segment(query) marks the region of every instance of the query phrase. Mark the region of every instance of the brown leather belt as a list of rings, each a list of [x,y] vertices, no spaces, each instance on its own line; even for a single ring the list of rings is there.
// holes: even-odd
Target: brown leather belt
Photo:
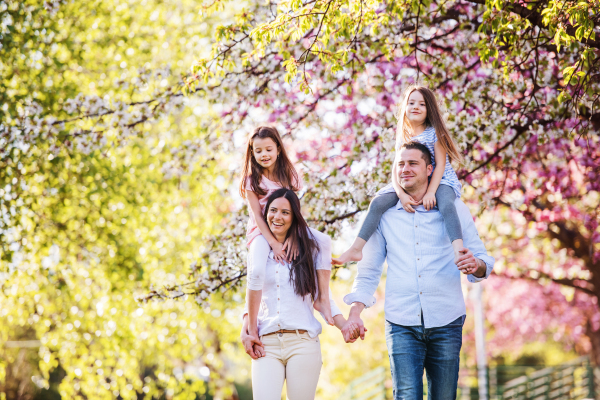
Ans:
[[[261,336],[266,336],[274,334],[290,333],[294,333],[299,332],[297,333],[302,334],[307,333],[307,330],[300,329],[296,330],[292,330],[280,329],[280,330],[265,334]]]

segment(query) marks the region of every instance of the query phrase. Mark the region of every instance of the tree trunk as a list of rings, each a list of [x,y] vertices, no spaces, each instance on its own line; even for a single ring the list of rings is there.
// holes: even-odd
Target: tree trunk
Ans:
[[[589,339],[591,344],[591,348],[590,357],[591,361],[594,366],[600,366],[600,329],[594,331],[592,325],[589,320],[586,325],[586,335]]]

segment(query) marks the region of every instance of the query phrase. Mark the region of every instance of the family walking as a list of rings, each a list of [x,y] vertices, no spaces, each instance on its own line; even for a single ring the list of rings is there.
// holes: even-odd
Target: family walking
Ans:
[[[391,183],[379,192],[373,200],[358,236],[352,246],[337,259],[331,259],[331,240],[327,235],[308,227],[295,192],[300,189],[300,181],[275,128],[264,126],[257,128],[248,140],[240,192],[248,202],[250,214],[247,233],[248,243],[248,285],[241,337],[245,350],[252,358],[252,385],[254,400],[280,400],[284,382],[289,400],[314,400],[322,362],[319,335],[322,329],[312,309],[319,311],[327,323],[336,326],[348,343],[365,338],[366,329],[360,317],[364,309],[375,305],[375,294],[386,259],[388,267],[385,294],[385,330],[393,383],[394,399],[417,400],[423,398],[422,372],[427,374],[429,399],[456,399],[462,331],[466,313],[461,286],[460,273],[467,274],[469,282],[478,282],[488,277],[495,261],[488,255],[466,206],[460,199],[461,185],[450,161],[460,161],[460,154],[444,123],[433,91],[421,86],[411,86],[406,92],[399,109],[395,154]],[[346,320],[331,297],[329,287],[331,264],[341,264],[358,260],[358,271],[352,290],[343,300],[352,307]]]

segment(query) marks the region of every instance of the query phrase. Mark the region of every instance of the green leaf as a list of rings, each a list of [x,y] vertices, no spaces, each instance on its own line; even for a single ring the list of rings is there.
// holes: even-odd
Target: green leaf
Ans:
[[[585,27],[581,26],[576,30],[575,35],[576,39],[579,41],[581,41],[582,38],[584,33],[584,28]]]
[[[564,91],[561,91],[558,97],[558,101],[559,103],[563,103],[572,99],[572,97],[566,90],[562,90]]]

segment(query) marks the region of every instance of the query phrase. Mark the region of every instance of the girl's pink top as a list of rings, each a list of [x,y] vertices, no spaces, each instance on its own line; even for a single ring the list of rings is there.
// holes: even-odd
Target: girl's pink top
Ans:
[[[261,208],[261,214],[264,213],[268,198],[270,194],[283,187],[277,182],[271,181],[263,175],[260,184],[261,188],[266,191],[266,194],[261,196],[257,194]],[[253,239],[262,234],[258,227],[251,208],[248,201],[248,207],[250,216],[247,227],[247,246],[251,246],[250,245]],[[251,184],[250,177],[247,177],[245,189],[248,191],[253,191]]]

